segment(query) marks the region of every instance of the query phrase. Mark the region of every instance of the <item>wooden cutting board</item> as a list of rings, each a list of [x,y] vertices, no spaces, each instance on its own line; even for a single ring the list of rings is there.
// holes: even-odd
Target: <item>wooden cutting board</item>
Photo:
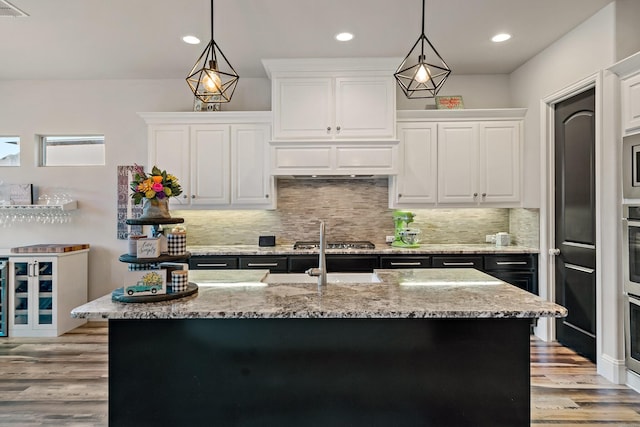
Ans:
[[[35,245],[23,246],[19,247],[11,248],[11,253],[61,253],[75,251],[80,250],[87,249],[91,246],[88,244],[37,244]]]

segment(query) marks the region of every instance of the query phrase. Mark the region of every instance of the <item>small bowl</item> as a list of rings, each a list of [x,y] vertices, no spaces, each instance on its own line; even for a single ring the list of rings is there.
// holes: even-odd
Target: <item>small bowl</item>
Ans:
[[[420,238],[421,230],[417,229],[407,229],[400,232],[401,238],[404,243],[410,245],[418,244],[420,242]]]

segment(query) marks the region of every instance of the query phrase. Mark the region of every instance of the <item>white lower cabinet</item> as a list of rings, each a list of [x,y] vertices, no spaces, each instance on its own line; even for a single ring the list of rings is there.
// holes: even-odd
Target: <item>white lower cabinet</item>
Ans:
[[[58,336],[86,322],[82,319],[73,319],[70,315],[71,310],[87,302],[88,296],[88,250],[83,250],[52,256],[10,256],[9,261],[9,336],[22,337]]]
[[[260,121],[251,121],[253,116],[240,113],[226,114],[214,113],[140,113],[149,124],[149,167],[155,165],[179,178],[184,194],[169,200],[173,209],[189,208],[198,209],[222,208],[265,209],[275,209],[275,183],[269,169],[269,149],[268,142],[271,134],[270,115],[259,114]]]
[[[465,116],[481,115],[478,111],[451,111],[417,112],[414,120],[409,120],[411,112],[405,112],[399,121],[397,130],[400,141],[399,155],[400,162],[398,175],[390,178],[389,205],[393,208],[449,207],[479,207],[483,206],[506,207],[518,207],[521,203],[521,159],[522,119],[500,120],[491,119],[479,120],[469,120]],[[512,112],[500,112],[504,115],[522,114],[523,110],[517,109]]]

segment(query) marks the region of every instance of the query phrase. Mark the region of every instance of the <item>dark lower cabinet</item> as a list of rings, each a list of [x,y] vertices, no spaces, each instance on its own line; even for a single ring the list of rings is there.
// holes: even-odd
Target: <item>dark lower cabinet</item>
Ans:
[[[201,270],[230,269],[238,269],[238,257],[216,256],[192,256],[189,260],[189,268],[195,270]]]
[[[328,272],[370,272],[378,268],[386,269],[405,268],[474,268],[487,273],[495,277],[532,293],[538,294],[537,254],[509,254],[475,255],[460,254],[416,255],[387,255],[365,254],[352,255],[344,254],[328,254],[326,259]],[[190,269],[264,269],[279,273],[302,273],[311,268],[318,267],[318,255],[291,255],[273,256],[265,255],[243,256],[191,256],[189,263]]]
[[[378,255],[342,255],[336,254],[326,256],[327,272],[372,272],[374,269],[379,268]],[[289,257],[289,273],[300,273],[304,272],[310,268],[318,267],[319,262],[317,255],[293,255]]]
[[[287,256],[244,256],[239,258],[239,269],[264,269],[276,273],[287,273],[288,269]]]
[[[430,268],[432,265],[430,256],[380,256],[380,268],[385,269],[419,268]]]
[[[483,270],[483,255],[476,256],[460,255],[461,256],[453,255],[434,255],[432,261],[432,268],[474,268],[479,270]]]
[[[515,254],[513,255],[486,255],[484,258],[484,271],[489,274],[506,282],[537,295],[538,291],[537,264],[537,254]]]

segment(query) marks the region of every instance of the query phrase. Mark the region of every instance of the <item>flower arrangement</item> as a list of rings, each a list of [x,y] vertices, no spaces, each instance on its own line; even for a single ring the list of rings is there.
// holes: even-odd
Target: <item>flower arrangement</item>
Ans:
[[[142,166],[135,164],[134,169],[135,170],[134,179],[130,184],[130,187],[133,192],[131,196],[134,201],[134,204],[138,204],[147,199],[153,202],[180,195],[182,190],[177,178],[163,170],[161,170],[154,165],[150,174],[145,173]]]

